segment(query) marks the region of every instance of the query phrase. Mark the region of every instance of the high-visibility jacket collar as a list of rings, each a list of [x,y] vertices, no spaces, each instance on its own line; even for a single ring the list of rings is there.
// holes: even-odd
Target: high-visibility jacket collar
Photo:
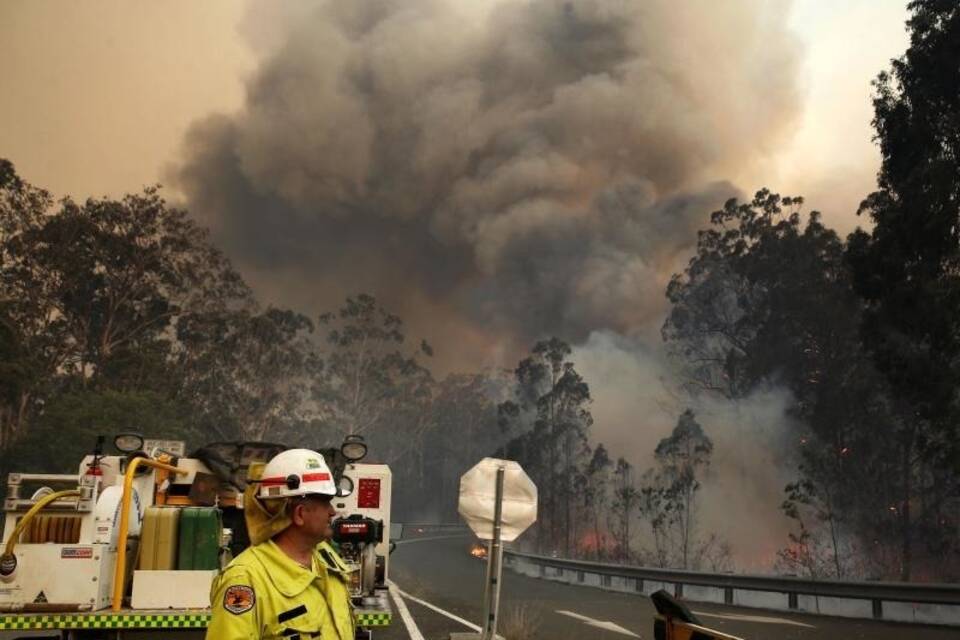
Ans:
[[[345,576],[352,571],[346,564],[329,542],[323,541],[317,547],[317,552],[322,563],[327,570],[335,572]]]
[[[313,571],[305,568],[291,558],[271,539],[264,543],[251,547],[256,558],[263,566],[275,588],[286,597],[297,597],[315,580],[325,581],[325,575],[319,575]]]

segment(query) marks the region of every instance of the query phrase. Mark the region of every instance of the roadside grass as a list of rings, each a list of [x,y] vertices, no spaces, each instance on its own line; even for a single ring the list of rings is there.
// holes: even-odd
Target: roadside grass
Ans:
[[[522,604],[513,607],[506,611],[501,620],[497,634],[508,640],[537,640],[542,621],[542,615],[540,610],[527,604]]]

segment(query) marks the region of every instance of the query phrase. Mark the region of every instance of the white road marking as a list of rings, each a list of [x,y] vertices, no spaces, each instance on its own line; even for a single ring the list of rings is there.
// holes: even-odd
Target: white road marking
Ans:
[[[438,607],[426,601],[411,595],[400,589],[398,585],[389,579],[388,583],[391,588],[391,593],[398,594],[409,600],[417,603],[451,619],[477,632],[482,632],[480,627],[456,615]]]
[[[574,612],[562,610],[555,611],[560,614],[575,618],[591,626],[622,634],[638,638],[642,637],[626,629],[613,622],[596,620]]]
[[[392,581],[388,580],[395,602],[412,640],[425,640],[400,596],[428,608],[477,632],[482,632],[480,627],[454,614],[404,591]],[[807,628],[817,628],[813,625],[782,618],[741,614],[718,614],[699,611],[693,611],[699,616],[737,621],[789,625]],[[640,636],[611,621],[600,621],[567,610],[557,610],[558,613],[580,620],[588,625],[639,638]],[[471,533],[461,533],[410,539],[397,541],[396,545],[420,542],[467,537]]]
[[[425,640],[423,636],[408,610],[400,594],[400,590],[395,588],[395,585],[390,585],[394,587],[391,591],[391,596],[403,622],[407,630],[410,640]]]
[[[721,614],[698,611],[693,611],[694,614],[698,616],[725,619],[736,621],[789,625],[810,628],[816,628],[815,625],[808,624],[792,620],[780,618],[763,616],[757,616],[742,614]]]

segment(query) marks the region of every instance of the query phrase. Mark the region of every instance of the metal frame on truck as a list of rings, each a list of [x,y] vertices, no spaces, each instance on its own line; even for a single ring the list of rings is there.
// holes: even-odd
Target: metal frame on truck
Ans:
[[[202,631],[210,619],[209,590],[217,571],[248,543],[242,509],[247,469],[287,448],[282,445],[255,443],[220,443],[203,448],[194,456],[185,458],[183,442],[147,441],[135,434],[122,434],[114,439],[119,455],[103,455],[101,437],[93,454],[84,457],[77,474],[9,474],[4,505],[6,541],[0,557],[0,638],[15,638],[22,632],[55,631],[58,637],[118,635],[121,630]],[[332,468],[342,495],[334,499],[339,518],[333,523],[344,559],[354,568],[350,589],[360,634],[369,637],[371,628],[388,626],[392,619],[387,586],[391,477],[389,466],[358,462],[367,453],[363,440],[353,436],[339,449],[322,449]],[[178,538],[189,534],[190,553],[174,553]],[[158,514],[165,517],[163,530],[149,529]],[[158,553],[154,545],[165,545]]]

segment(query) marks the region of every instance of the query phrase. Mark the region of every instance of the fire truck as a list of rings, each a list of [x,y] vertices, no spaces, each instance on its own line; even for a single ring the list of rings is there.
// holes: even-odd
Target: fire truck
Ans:
[[[57,638],[150,637],[172,634],[201,637],[210,617],[209,592],[215,574],[249,544],[243,512],[243,493],[259,468],[287,446],[260,442],[212,443],[186,456],[183,441],[151,440],[129,432],[113,438],[113,452],[104,453],[105,438],[99,438],[93,451],[82,459],[75,474],[9,473],[4,504],[4,546],[0,554],[0,639],[24,636]],[[387,465],[362,463],[368,448],[361,437],[351,435],[337,448],[318,448],[333,471],[339,492],[333,502],[338,514],[331,527],[342,558],[352,567],[350,590],[360,637],[369,638],[375,628],[390,625],[392,616],[387,593],[390,541],[391,472]]]

